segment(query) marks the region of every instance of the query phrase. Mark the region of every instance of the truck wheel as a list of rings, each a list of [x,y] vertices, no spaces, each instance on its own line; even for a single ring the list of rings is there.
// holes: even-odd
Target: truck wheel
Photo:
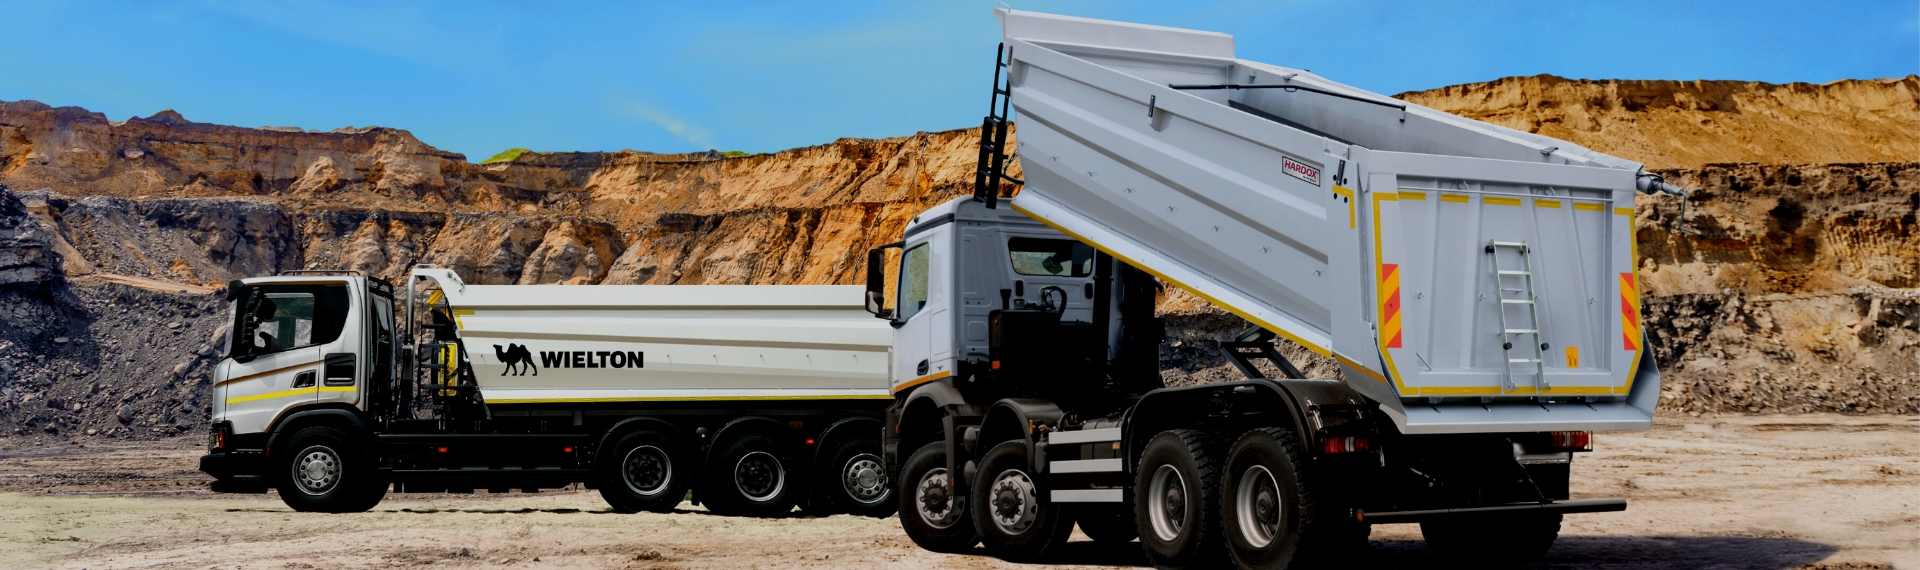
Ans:
[[[1245,433],[1231,448],[1222,491],[1224,495],[1222,519],[1230,553],[1235,563],[1242,568],[1277,569],[1294,567],[1317,552],[1330,554],[1354,548],[1356,527],[1363,533],[1365,528],[1321,510],[1315,501],[1307,471],[1309,459],[1303,445],[1293,431],[1275,428],[1260,428]],[[1359,544],[1364,544],[1364,534],[1360,534]]]
[[[1031,473],[1027,445],[1025,441],[1007,441],[994,446],[981,462],[970,499],[974,520],[984,546],[1001,559],[1013,562],[1026,562],[1039,559],[1053,546],[1066,542],[1073,526],[1061,509],[1052,504],[1046,490],[1040,486],[1037,474]]]
[[[870,439],[853,438],[841,441],[833,452],[830,460],[816,476],[815,486],[824,490],[837,511],[862,516],[881,518],[892,516],[899,506],[893,495],[893,487],[880,456],[881,449],[878,443]]]
[[[901,524],[906,535],[922,548],[933,552],[954,553],[966,551],[979,541],[964,494],[954,489],[946,465],[947,460],[943,442],[925,444],[913,453],[903,465],[896,493]]]
[[[1429,549],[1441,557],[1457,564],[1463,563],[1482,568],[1519,568],[1544,556],[1557,538],[1563,514],[1522,513],[1518,514],[1469,516],[1420,523],[1421,530]],[[1486,529],[1501,529],[1491,537],[1486,533]]]
[[[685,497],[689,475],[684,468],[680,448],[668,434],[650,430],[636,432],[620,438],[608,451],[600,467],[598,491],[616,512],[629,513],[644,511],[670,513]]]
[[[280,496],[289,507],[301,512],[361,512],[371,509],[385,494],[386,484],[378,479],[371,461],[351,447],[348,435],[332,427],[316,426],[302,429],[294,433],[284,448],[290,452],[279,466],[280,479],[275,486]]]
[[[787,447],[772,437],[758,434],[741,437],[728,446],[710,472],[713,476],[704,500],[714,513],[730,516],[779,517],[793,511],[800,486],[793,476],[793,460]]]
[[[1136,477],[1135,516],[1143,548],[1150,562],[1157,567],[1183,567],[1220,566],[1223,561],[1219,526],[1221,446],[1213,435],[1194,430],[1179,429],[1162,432],[1151,439],[1143,451]]]
[[[1115,505],[1111,506],[1084,507],[1078,510],[1074,517],[1081,531],[1096,542],[1106,544],[1120,544],[1130,542],[1138,538],[1138,529],[1130,506]]]

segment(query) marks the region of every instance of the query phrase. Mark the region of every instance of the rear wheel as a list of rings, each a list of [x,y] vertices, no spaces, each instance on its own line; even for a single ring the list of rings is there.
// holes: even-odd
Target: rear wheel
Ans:
[[[1451,562],[1485,568],[1518,568],[1544,557],[1555,541],[1562,524],[1562,514],[1521,513],[1517,514],[1468,516],[1421,523],[1420,527],[1429,549]],[[1487,532],[1497,528],[1499,532]]]
[[[1222,491],[1224,495],[1222,518],[1230,553],[1236,565],[1243,568],[1272,569],[1294,568],[1316,556],[1331,558],[1335,554],[1354,549],[1356,544],[1364,545],[1365,527],[1340,518],[1316,502],[1308,472],[1309,458],[1294,431],[1275,428],[1262,428],[1246,432],[1231,448]]]
[[[862,516],[881,518],[892,516],[899,507],[894,497],[894,489],[880,457],[880,444],[870,439],[854,438],[841,441],[832,452],[830,459],[816,475],[814,485],[823,490],[836,511]]]
[[[1215,566],[1223,561],[1219,523],[1220,444],[1213,435],[1194,430],[1169,430],[1154,436],[1143,450],[1136,478],[1135,515],[1143,548],[1150,562],[1157,567]]]
[[[902,466],[900,479],[896,491],[901,524],[906,534],[920,547],[930,551],[951,553],[965,551],[980,541],[964,494],[954,489],[948,469],[944,443],[928,443],[914,452]]]
[[[792,479],[793,465],[789,448],[770,436],[756,434],[742,437],[729,445],[711,471],[714,475],[709,498],[705,501],[716,514],[762,517],[782,517],[792,510],[797,498],[799,485]]]
[[[297,512],[361,512],[371,509],[383,498],[387,490],[386,482],[378,479],[371,459],[353,448],[346,433],[332,427],[316,426],[302,429],[294,433],[283,448],[290,451],[278,470],[281,474],[276,490],[285,503]]]
[[[994,446],[982,460],[971,498],[973,514],[982,542],[990,552],[1006,561],[1023,562],[1037,560],[1054,546],[1066,542],[1072,527],[1059,508],[1052,504],[1046,490],[1040,487],[1038,477],[1030,472],[1027,443],[1023,441],[1009,441]]]
[[[636,432],[623,437],[610,449],[609,460],[601,465],[598,487],[602,496],[617,512],[630,513],[644,511],[668,513],[685,498],[689,475],[682,466],[680,448],[668,434],[650,430]]]

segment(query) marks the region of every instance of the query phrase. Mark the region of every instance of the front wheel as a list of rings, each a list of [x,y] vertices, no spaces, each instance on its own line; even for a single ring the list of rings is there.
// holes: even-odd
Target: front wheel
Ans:
[[[377,505],[387,491],[387,483],[379,480],[371,459],[353,448],[346,433],[332,427],[316,426],[296,431],[283,449],[291,451],[280,466],[281,477],[275,488],[283,501],[296,511],[341,513],[366,511]]]
[[[913,453],[903,465],[895,494],[903,530],[915,544],[929,551],[948,553],[964,552],[980,541],[967,505],[965,494],[957,491],[946,465],[947,461],[944,443],[936,442],[924,445]]]
[[[982,460],[971,498],[973,513],[983,543],[988,550],[1005,561],[1024,562],[1040,559],[1051,547],[1066,542],[1072,528],[1070,521],[1063,521],[1061,509],[1054,505],[1034,474],[1030,472],[1027,443],[1023,441],[1009,441],[994,446]]]
[[[679,447],[669,434],[649,430],[636,432],[622,437],[612,447],[598,473],[600,493],[616,512],[629,513],[644,511],[664,513],[671,511],[685,498],[689,476],[680,459]]]

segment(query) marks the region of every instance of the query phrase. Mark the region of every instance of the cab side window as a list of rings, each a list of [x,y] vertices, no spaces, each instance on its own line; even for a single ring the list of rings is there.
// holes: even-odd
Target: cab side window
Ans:
[[[901,274],[899,284],[898,320],[905,321],[924,309],[928,299],[930,250],[927,244],[921,244],[906,252],[903,256],[900,264]]]
[[[243,301],[242,325],[237,331],[232,343],[235,355],[258,355],[329,343],[338,339],[345,326],[348,309],[347,285],[264,285],[255,287]]]
[[[1015,272],[1022,275],[1076,277],[1085,277],[1092,274],[1094,251],[1092,247],[1074,240],[1020,237],[1009,239],[1010,262]]]

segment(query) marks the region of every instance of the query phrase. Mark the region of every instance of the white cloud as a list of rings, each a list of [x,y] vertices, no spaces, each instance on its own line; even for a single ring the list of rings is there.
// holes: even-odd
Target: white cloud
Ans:
[[[615,111],[621,115],[650,122],[683,139],[708,149],[717,149],[711,130],[702,126],[694,124],[674,114],[643,101],[635,100],[626,100],[614,105]]]

